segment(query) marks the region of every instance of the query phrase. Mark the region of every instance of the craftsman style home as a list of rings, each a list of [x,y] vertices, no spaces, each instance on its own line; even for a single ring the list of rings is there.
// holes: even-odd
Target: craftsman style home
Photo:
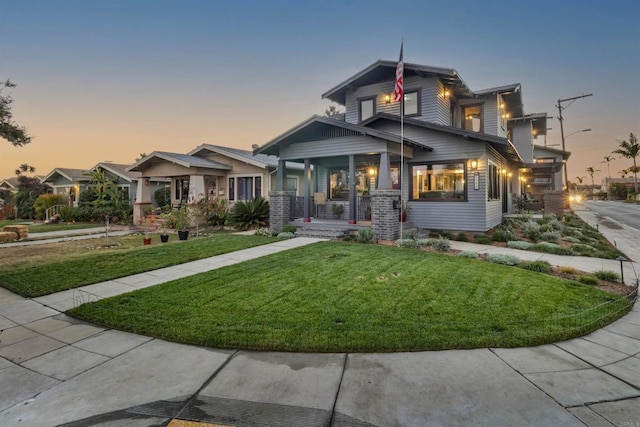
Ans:
[[[286,161],[305,164],[303,189],[304,205],[303,215],[305,222],[330,211],[329,206],[343,204],[344,218],[352,223],[370,219],[376,235],[388,226],[389,215],[376,210],[375,196],[394,196],[393,209],[408,208],[408,219],[416,227],[431,229],[485,231],[500,224],[504,214],[514,211],[514,196],[525,194],[535,197],[561,193],[562,185],[560,170],[568,153],[534,148],[534,140],[547,132],[547,114],[525,114],[520,83],[480,90],[471,90],[455,70],[408,63],[404,63],[404,119],[401,131],[400,104],[393,95],[397,62],[379,60],[326,92],[321,96],[344,107],[344,114],[326,117],[314,116],[254,150],[254,154],[278,156],[281,174],[276,181],[276,190],[286,192]]]
[[[144,210],[152,204],[149,181],[167,179],[171,184],[171,206],[176,207],[207,197],[216,197],[225,198],[232,204],[238,201],[246,201],[256,197],[268,199],[270,190],[275,188],[275,182],[272,178],[277,171],[279,163],[276,157],[262,154],[254,155],[251,151],[209,144],[202,144],[186,154],[156,151],[144,157],[126,169],[129,172],[139,173],[142,183],[137,186],[136,202],[134,204],[134,223],[140,223]],[[286,189],[297,194],[302,176],[302,165],[287,162],[284,166],[287,170],[285,181]]]

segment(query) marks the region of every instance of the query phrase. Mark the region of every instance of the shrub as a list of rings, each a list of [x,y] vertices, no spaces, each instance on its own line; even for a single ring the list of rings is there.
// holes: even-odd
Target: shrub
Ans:
[[[598,271],[594,273],[594,276],[600,279],[600,280],[612,282],[618,282],[620,281],[620,277],[618,273],[612,271],[608,271],[602,270],[603,271]]]
[[[269,237],[272,235],[271,231],[267,228],[259,228],[255,231],[254,235],[258,236]]]
[[[458,257],[465,258],[476,259],[478,258],[478,254],[474,252],[470,251],[461,251],[458,255]]]
[[[535,242],[539,240],[541,232],[540,231],[540,226],[536,221],[531,220],[526,222],[522,226],[522,232],[525,237],[530,240]]]
[[[35,200],[34,205],[35,215],[37,219],[45,219],[46,214],[46,210],[51,207],[57,205],[61,205],[63,202],[63,196],[60,194],[42,194]]]
[[[597,250],[593,247],[589,245],[578,243],[579,244],[574,244],[571,249],[577,252],[581,255],[591,255],[595,253],[596,251]]]
[[[293,233],[289,232],[282,232],[277,235],[278,238],[285,238],[289,239],[290,238],[294,238],[295,236]]]
[[[486,235],[482,234],[478,234],[480,235],[475,235],[473,239],[475,243],[480,244],[490,244],[492,241],[490,237]]]
[[[433,238],[437,238],[441,236],[443,232],[444,231],[438,230],[431,230],[429,233],[429,237]]]
[[[361,229],[357,231],[356,236],[356,242],[361,243],[368,243],[372,242],[374,238],[374,234],[372,230],[370,229]]]
[[[244,230],[257,227],[262,227],[267,225],[269,217],[269,204],[263,197],[258,197],[248,201],[239,201],[231,208],[229,221],[231,225],[239,229]]]
[[[543,223],[545,224],[540,225],[540,232],[544,233],[545,232],[550,232],[554,230],[552,225],[547,223]]]
[[[588,285],[595,286],[599,284],[599,282],[598,278],[593,276],[587,275],[580,275],[577,280],[581,283]]]
[[[552,230],[550,231],[542,232],[540,235],[540,239],[547,242],[554,242],[558,241],[561,237],[561,235],[558,231]]]
[[[508,241],[507,243],[507,247],[515,249],[526,250],[530,249],[533,244],[528,242],[522,241]]]
[[[72,222],[77,221],[77,208],[69,207],[62,207],[64,208],[60,208],[59,213],[61,219],[66,222]]]
[[[552,226],[555,230],[561,231],[564,227],[561,221],[555,217],[549,221],[548,224]]]
[[[415,241],[417,247],[429,247],[433,246],[438,239],[430,238],[426,239],[418,239]]]
[[[565,235],[574,237],[579,239],[579,238],[583,237],[583,234],[581,230],[575,227],[565,227],[564,229],[564,233]]]
[[[548,274],[552,272],[552,267],[547,261],[539,260],[537,261],[524,261],[519,264],[518,263],[518,267],[532,271]]]
[[[158,207],[171,206],[171,191],[170,187],[164,187],[157,189],[154,193],[154,198]]]
[[[411,248],[417,248],[419,247],[416,240],[410,239],[399,239],[395,241],[395,245],[398,247]]]
[[[572,243],[580,243],[581,241],[577,238],[569,236],[564,236],[566,237],[562,237],[561,240]]]
[[[515,256],[504,254],[491,254],[487,256],[487,261],[489,262],[506,265],[514,266],[520,264],[520,259]]]
[[[568,266],[561,266],[557,268],[558,273],[569,275],[576,275],[580,272],[576,268]]]
[[[501,242],[507,242],[513,238],[513,233],[509,230],[505,228],[498,228],[493,232],[492,237],[493,242],[494,241]]]
[[[440,238],[442,239],[436,239],[434,243],[433,241],[433,246],[437,251],[442,252],[449,252],[450,250],[450,243],[449,239],[445,238]]]
[[[411,230],[407,230],[409,231],[403,231],[402,238],[403,239],[408,239],[415,240],[418,238],[418,234],[417,231]]]
[[[455,240],[463,242],[468,242],[469,240],[466,233],[462,232],[461,232],[456,235]]]
[[[287,224],[283,226],[282,231],[285,232],[295,233],[297,231],[297,227],[293,225],[289,224]]]

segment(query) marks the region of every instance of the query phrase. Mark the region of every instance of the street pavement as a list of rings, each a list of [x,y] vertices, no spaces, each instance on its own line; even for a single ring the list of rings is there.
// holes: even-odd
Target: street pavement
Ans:
[[[279,251],[292,250],[320,239],[297,238],[266,245],[35,299],[25,299],[0,288],[0,426],[197,426],[188,421],[230,426],[412,426],[441,425],[640,426],[640,305],[612,324],[586,336],[562,342],[535,347],[372,354],[329,354],[258,352],[217,349],[178,344],[85,323],[60,312],[76,305],[221,267]],[[619,263],[590,258],[553,256],[545,259],[556,265],[569,265],[584,271],[619,268]],[[478,252],[507,251],[524,259],[547,255],[452,241],[453,246]],[[625,233],[621,238],[636,238]]]

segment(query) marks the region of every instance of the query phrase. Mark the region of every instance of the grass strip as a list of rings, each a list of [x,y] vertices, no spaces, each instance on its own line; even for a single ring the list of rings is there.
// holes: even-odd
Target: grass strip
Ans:
[[[257,259],[81,306],[71,311],[71,315],[109,327],[178,342],[216,347],[262,350],[333,352],[373,352],[435,350],[456,348],[507,347],[548,343],[581,335],[602,326],[627,312],[632,307],[628,300],[578,283],[526,270],[410,249],[336,242],[323,242]]]
[[[4,267],[0,277],[0,286],[25,297],[36,297],[78,287],[157,269],[274,242],[278,239],[261,236],[250,236],[220,233],[212,236],[147,246],[106,248],[102,249],[94,240],[87,242],[83,253],[64,258],[58,257],[34,263],[14,264]],[[122,241],[142,239],[138,236],[121,239]]]

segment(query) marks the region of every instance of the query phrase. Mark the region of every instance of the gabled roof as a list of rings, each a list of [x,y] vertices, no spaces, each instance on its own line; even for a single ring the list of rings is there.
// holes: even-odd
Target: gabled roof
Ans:
[[[270,141],[253,151],[257,154],[266,154],[277,155],[279,152],[278,146],[282,144],[287,145],[293,143],[319,139],[319,135],[325,134],[332,129],[340,129],[344,131],[340,136],[356,135],[369,136],[382,139],[388,141],[399,143],[401,139],[399,135],[370,128],[360,125],[353,124],[322,116],[315,115],[310,118]],[[427,150],[432,152],[432,148],[404,137],[404,142]]]
[[[205,168],[215,169],[232,170],[230,166],[191,155],[159,151],[154,151],[127,168],[126,171],[141,171],[140,166],[154,159],[160,159],[183,166],[187,168],[196,168],[200,167]]]
[[[89,176],[90,171],[82,169],[60,168],[55,168],[47,175],[42,179],[42,182],[46,182],[56,175],[61,176],[71,182],[79,182],[90,181],[91,179]]]
[[[513,117],[509,119],[510,122],[531,121],[532,129],[536,136],[543,135],[547,135],[547,119],[553,119],[546,114],[548,113],[531,113],[533,114],[528,114],[518,117]]]
[[[19,179],[16,175],[15,177],[11,177],[0,181],[0,188],[4,188],[12,190],[17,190],[18,188],[19,183]]]
[[[520,83],[512,83],[514,84],[505,85],[497,87],[474,91],[474,95],[477,97],[500,94],[505,104],[506,110],[510,113],[512,117],[519,117],[524,114],[524,110]]]
[[[323,99],[328,99],[341,105],[345,105],[346,93],[350,90],[363,86],[386,81],[394,81],[398,61],[378,60],[358,73],[339,84],[321,95]],[[404,79],[414,76],[427,77],[438,77],[453,88],[454,92],[470,95],[471,91],[455,69],[437,67],[426,65],[414,64],[404,62]]]
[[[188,153],[188,155],[197,155],[204,151],[212,152],[226,156],[236,160],[240,161],[262,168],[272,167],[273,168],[277,168],[278,164],[278,157],[276,156],[264,154],[255,154],[251,151],[209,144],[203,144]],[[289,169],[304,169],[304,165],[293,162],[286,162],[286,167]]]
[[[131,165],[122,164],[118,164],[107,162],[102,162],[95,165],[91,170],[92,171],[96,170],[99,167],[116,175],[129,182],[139,179],[141,176],[141,172],[131,171],[127,171],[127,168]]]
[[[471,141],[475,141],[484,142],[489,144],[512,163],[517,163],[524,164],[524,161],[513,144],[508,139],[488,134],[470,131],[462,129],[409,118],[404,118],[404,124],[416,126],[423,128],[437,131],[459,136]],[[361,123],[364,126],[368,126],[377,121],[386,120],[400,123],[400,117],[386,113],[379,113]]]

